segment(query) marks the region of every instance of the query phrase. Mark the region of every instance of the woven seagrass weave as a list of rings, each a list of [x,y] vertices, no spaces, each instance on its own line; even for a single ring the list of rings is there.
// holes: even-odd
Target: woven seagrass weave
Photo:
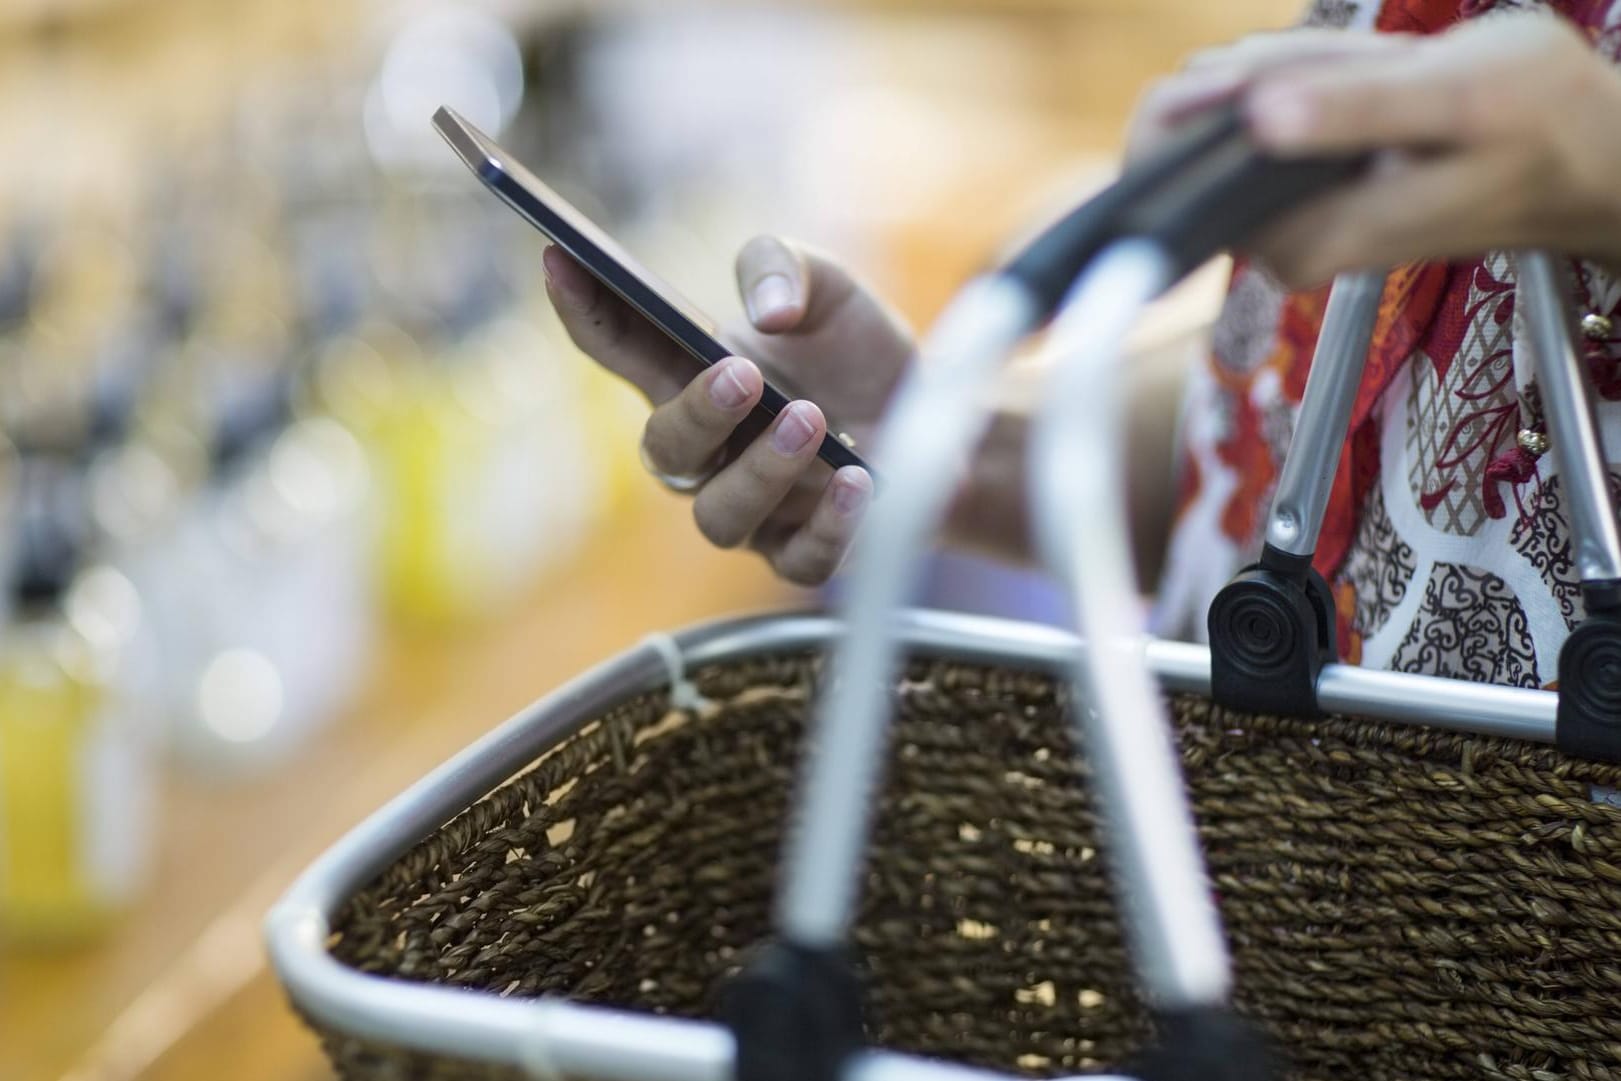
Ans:
[[[1344,719],[1308,722],[1238,715],[1189,696],[1173,701],[1181,754],[1237,967],[1237,1007],[1265,1026],[1302,1079],[1621,1079],[1621,810],[1595,800],[1593,787],[1621,788],[1621,769],[1566,759],[1546,747]],[[686,1017],[710,1013],[720,984],[767,933],[780,838],[816,669],[810,658],[782,658],[707,669],[698,682],[721,708],[698,718],[667,714],[663,695],[642,696],[600,719],[415,848],[346,907],[332,948],[339,960],[370,973],[522,996],[552,995]],[[959,664],[916,662],[905,677],[857,938],[869,993],[870,1039],[882,1046],[1039,1076],[1081,1072],[1120,1063],[1150,1035],[1124,954],[1081,762],[1071,746],[1062,686],[1043,676]],[[327,1051],[347,1078],[482,1079],[517,1075],[371,1045],[328,1031]]]

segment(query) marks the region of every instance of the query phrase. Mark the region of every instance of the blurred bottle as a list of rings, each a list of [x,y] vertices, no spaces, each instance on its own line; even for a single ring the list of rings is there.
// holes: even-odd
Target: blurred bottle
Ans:
[[[266,767],[283,760],[346,706],[369,672],[373,605],[368,566],[371,538],[366,463],[355,437],[332,419],[296,412],[304,355],[293,336],[287,257],[277,246],[249,233],[229,241],[220,233],[212,242],[234,246],[215,255],[216,273],[195,328],[155,393],[146,420],[151,447],[191,494],[162,537],[130,552],[131,573],[147,598],[165,672],[159,693],[173,751],[196,768],[223,774]]]
[[[216,478],[200,490],[158,559],[145,565],[139,579],[153,597],[154,623],[172,672],[164,695],[173,747],[185,761],[210,771],[232,772],[278,764],[347,705],[367,674],[372,638],[366,517],[366,469],[359,446],[344,428],[329,420],[310,417],[283,428],[234,473]]]
[[[377,574],[390,613],[408,625],[455,625],[491,616],[520,599],[538,577],[576,553],[600,506],[604,489],[599,461],[590,453],[587,397],[578,366],[560,355],[546,327],[514,306],[525,268],[515,243],[530,239],[481,193],[395,176],[384,191],[373,253],[378,299],[384,315],[326,348],[321,366],[321,399],[365,443],[375,479],[381,526]]]
[[[151,859],[153,787],[152,750],[139,705],[123,692],[119,674],[125,651],[138,632],[141,607],[131,584],[104,565],[81,570],[83,552],[80,495],[70,466],[36,459],[23,463],[19,499],[10,503],[17,552],[8,587],[12,613],[0,642],[0,932],[9,943],[41,945],[79,940],[103,930],[136,898]]]
[[[372,326],[329,349],[323,394],[339,417],[352,424],[367,447],[376,484],[381,529],[378,569],[384,599],[392,614],[410,624],[451,625],[494,614],[520,598],[538,576],[576,552],[601,503],[601,475],[587,447],[582,392],[574,365],[561,364],[544,332],[528,321],[506,316],[483,324],[452,345],[426,355],[417,340],[396,327]]]

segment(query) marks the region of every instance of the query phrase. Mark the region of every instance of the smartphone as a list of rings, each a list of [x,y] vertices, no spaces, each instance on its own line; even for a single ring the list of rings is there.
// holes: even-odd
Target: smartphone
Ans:
[[[612,290],[694,360],[692,370],[683,374],[683,384],[707,367],[733,355],[715,336],[713,324],[628,255],[608,235],[516,161],[489,138],[449,108],[440,107],[432,122],[454,151],[492,192],[560,247],[606,287]],[[734,455],[764,431],[791,400],[767,381],[760,401],[733,435],[729,445]],[[856,453],[848,436],[834,434],[831,428],[818,450],[818,457],[834,468],[853,465],[872,471]]]

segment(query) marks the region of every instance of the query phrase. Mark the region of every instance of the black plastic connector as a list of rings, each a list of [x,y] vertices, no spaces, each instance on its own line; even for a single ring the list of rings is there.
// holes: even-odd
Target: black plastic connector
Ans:
[[[1200,158],[1211,153],[1218,145],[1243,137],[1243,121],[1235,109],[1224,105],[1192,118],[1171,133],[1151,155],[1133,164],[1112,184],[1046,228],[1005,266],[1002,272],[1020,282],[1034,296],[1045,314],[1056,310],[1073,283],[1097,254],[1123,235],[1132,207],[1173,178],[1189,171]]]
[[[1236,131],[1216,144],[1191,168],[1182,172],[1135,203],[1122,231],[1154,240],[1172,257],[1177,278],[1190,272],[1223,250],[1244,244],[1288,211],[1347,184],[1366,172],[1370,156],[1276,158],[1255,147],[1241,121],[1235,121]]]
[[[1346,184],[1367,169],[1369,155],[1277,158],[1258,147],[1250,137],[1245,120],[1236,104],[1223,103],[1185,121],[1150,155],[1130,166],[1112,185],[1047,228],[1006,265],[1001,272],[1021,283],[1046,314],[1053,311],[1088,264],[1109,244],[1131,236],[1153,240],[1170,255],[1178,278],[1224,249],[1250,240],[1265,226],[1293,208]]]
[[[731,1029],[737,1042],[735,1081],[838,1081],[846,1060],[863,1046],[861,989],[848,958],[842,950],[805,947],[782,941],[766,945],[726,990],[721,1006],[721,1018]]]
[[[1256,1027],[1224,1006],[1156,1012],[1157,1042],[1132,1065],[1130,1073],[1144,1081],[1269,1081],[1282,1075],[1278,1058],[1268,1040]]]
[[[1336,619],[1331,593],[1325,580],[1312,568],[1310,558],[1286,553],[1267,544],[1260,562],[1242,570],[1216,597],[1207,616],[1212,662],[1212,698],[1221,706],[1245,711],[1312,717],[1320,715],[1315,686],[1323,665],[1337,659]]]
[[[1559,692],[1555,743],[1562,752],[1586,759],[1621,763],[1621,581],[1601,581],[1581,585],[1588,617],[1566,639],[1558,662]]]

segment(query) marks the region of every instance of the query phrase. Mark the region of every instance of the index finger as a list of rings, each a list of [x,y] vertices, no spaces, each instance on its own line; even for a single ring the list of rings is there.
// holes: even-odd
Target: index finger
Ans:
[[[1464,25],[1439,36],[1414,40],[1407,48],[1314,67],[1276,72],[1255,85],[1245,102],[1252,132],[1262,144],[1282,153],[1329,153],[1405,147],[1440,147],[1471,144],[1544,123],[1551,94],[1534,90],[1582,69],[1582,61],[1592,61],[1591,51],[1569,25],[1553,15],[1540,14],[1498,17]]]
[[[697,362],[634,309],[600,283],[561,249],[552,245],[543,252],[547,293],[566,331],[578,347],[604,367],[635,385],[655,406],[674,398],[697,372]]]
[[[1410,40],[1404,35],[1380,35],[1350,31],[1302,28],[1254,35],[1235,44],[1194,54],[1179,73],[1154,82],[1140,100],[1128,130],[1126,160],[1139,160],[1186,119],[1212,106],[1239,96],[1258,80],[1276,73],[1330,61],[1387,52],[1404,46]]]

